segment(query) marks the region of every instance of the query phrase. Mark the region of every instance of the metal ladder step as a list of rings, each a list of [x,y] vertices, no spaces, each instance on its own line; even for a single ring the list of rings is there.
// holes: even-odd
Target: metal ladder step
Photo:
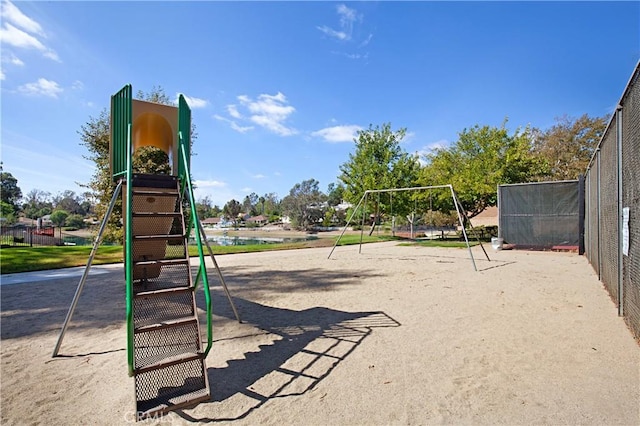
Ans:
[[[136,403],[138,415],[142,418],[192,405],[211,398],[199,327],[198,317],[186,243],[184,220],[177,181],[169,178],[145,175],[139,177],[137,186],[135,178],[132,190],[134,210],[133,215],[133,241],[134,272],[133,323],[133,373],[135,380]]]
[[[137,240],[141,241],[148,240],[155,240],[178,239],[182,239],[185,237],[181,234],[159,234],[155,235],[135,235],[133,236],[134,242]]]
[[[165,328],[178,327],[187,324],[195,323],[198,321],[193,317],[188,317],[184,318],[163,321],[153,324],[137,327],[133,330],[135,334],[142,333],[160,330]]]
[[[174,410],[191,406],[210,399],[210,394],[206,369],[203,358],[195,358],[169,366],[162,369],[151,370],[135,375],[136,389],[137,411],[143,419],[144,418]],[[162,386],[156,389],[157,384]]]
[[[148,260],[133,262],[134,266],[153,266],[155,265],[166,266],[189,265],[189,259],[160,259],[158,260]]]
[[[133,212],[133,217],[151,218],[164,217],[173,218],[180,217],[182,213],[178,212]]]
[[[139,196],[168,196],[175,197],[179,194],[177,190],[160,190],[146,189],[142,189],[132,188],[132,194],[134,197]]]

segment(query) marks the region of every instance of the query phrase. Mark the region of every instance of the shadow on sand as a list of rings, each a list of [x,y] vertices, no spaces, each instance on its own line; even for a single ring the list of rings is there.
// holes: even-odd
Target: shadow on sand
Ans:
[[[195,418],[182,411],[176,412],[185,420],[197,422],[218,422],[242,419],[272,399],[301,395],[311,390],[326,377],[370,335],[375,327],[397,327],[401,324],[383,312],[345,312],[324,307],[315,307],[299,311],[272,307],[242,299],[233,298],[243,322],[274,336],[273,344],[259,345],[259,351],[245,353],[242,359],[228,361],[226,368],[208,368],[209,381],[212,391],[212,402],[222,402],[237,398],[242,400],[242,404],[229,404],[230,409],[240,411],[231,412],[227,410],[218,417]],[[229,310],[224,310],[229,319],[235,319]],[[221,298],[218,303],[224,303]]]

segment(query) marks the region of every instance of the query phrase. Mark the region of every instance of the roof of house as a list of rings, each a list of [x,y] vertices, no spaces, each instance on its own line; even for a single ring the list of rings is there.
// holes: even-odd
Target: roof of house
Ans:
[[[215,224],[220,222],[222,220],[218,217],[215,217],[211,218],[207,218],[202,221],[203,224]]]
[[[258,216],[251,217],[247,219],[246,220],[250,222],[263,222],[268,221],[268,219],[267,217],[262,215],[258,215]]]

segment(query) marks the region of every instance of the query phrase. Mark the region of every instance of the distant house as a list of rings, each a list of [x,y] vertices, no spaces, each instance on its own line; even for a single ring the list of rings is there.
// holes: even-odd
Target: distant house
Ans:
[[[207,218],[203,220],[202,219],[202,223],[203,227],[214,228],[216,228],[227,227],[231,225],[231,223],[223,218],[224,217],[213,217],[211,218]]]
[[[251,224],[255,224],[259,226],[262,226],[268,223],[268,218],[262,215],[260,215],[256,216],[250,217],[245,220],[246,222]]]
[[[220,224],[221,218],[207,218],[203,220],[202,221],[202,225],[206,227],[209,226],[215,226]]]

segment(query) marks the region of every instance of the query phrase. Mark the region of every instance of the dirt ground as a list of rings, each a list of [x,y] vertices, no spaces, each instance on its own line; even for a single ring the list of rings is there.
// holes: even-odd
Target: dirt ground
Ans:
[[[505,251],[494,252],[487,246],[489,262],[478,246],[472,250],[479,271],[475,272],[467,250],[404,246],[389,242],[355,246],[338,247],[328,259],[330,248],[323,248],[217,256],[243,323],[238,323],[212,269],[209,273],[214,289],[214,345],[206,361],[212,396],[210,401],[141,424],[196,424],[200,423],[292,425],[529,424],[640,425],[640,348],[585,258],[572,253]],[[1,297],[1,424],[120,425],[135,421],[134,383],[127,374],[124,287],[122,265],[94,268],[78,304],[77,310],[57,358],[51,358],[58,334],[74,294],[81,270],[2,276]],[[200,290],[198,306],[204,306]]]

